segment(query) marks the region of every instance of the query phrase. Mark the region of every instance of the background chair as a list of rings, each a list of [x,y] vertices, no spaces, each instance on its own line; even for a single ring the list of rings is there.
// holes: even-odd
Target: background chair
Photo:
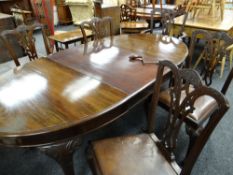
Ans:
[[[144,20],[137,20],[136,15],[136,9],[131,7],[131,6],[124,4],[123,4],[119,7],[121,7],[121,12],[120,17],[121,21],[120,23],[121,33],[139,33],[143,30],[147,29],[149,26],[149,24]]]
[[[232,67],[233,51],[233,47],[232,49],[233,43],[233,38],[228,34],[224,32],[217,32],[212,35],[213,39],[213,45],[215,48],[214,63],[216,67],[219,62],[221,64],[220,77],[221,78],[223,74],[226,60],[228,57],[229,61],[230,68]]]
[[[206,85],[210,85],[212,81],[212,76],[215,71],[218,64],[219,63],[221,64],[220,77],[222,77],[224,70],[226,59],[229,58],[230,68],[232,67],[233,51],[232,47],[233,45],[233,38],[226,33],[224,32],[220,32],[212,33],[212,34],[204,30],[198,30],[193,32],[192,37],[190,48],[190,61],[191,61],[194,54],[194,45],[200,45],[200,43],[196,42],[200,39],[205,41],[208,37],[208,41],[204,47],[204,50],[199,53],[201,53],[199,57],[197,58],[193,67],[195,70],[199,64],[202,63],[202,74],[204,75],[204,79],[206,83]]]
[[[192,33],[191,42],[189,48],[189,54],[187,64],[188,67],[192,67],[192,63],[194,58],[194,55],[197,59],[193,67],[195,70],[198,63],[199,65],[200,60],[203,60],[203,63],[200,68],[200,73],[202,76],[204,81],[207,86],[211,85],[212,81],[212,77],[215,69],[214,56],[216,52],[215,52],[212,40],[212,37],[210,33],[204,30],[196,30]],[[203,43],[203,45],[200,49],[200,43],[198,42],[200,38]],[[194,51],[198,49],[198,55],[195,55],[197,52]]]
[[[175,10],[171,10],[156,8],[151,11],[150,28],[150,29],[145,32],[148,33],[153,33],[154,28],[155,24],[154,17],[155,14],[161,14],[161,30],[163,35],[172,35],[178,38],[184,39],[182,38],[186,37],[186,34],[184,32],[184,27],[188,16],[188,12],[184,11],[186,10],[180,6],[180,9],[178,6]],[[174,18],[181,15],[184,15],[183,22],[183,24],[181,25],[179,30],[178,33],[173,33],[172,28],[174,24]]]
[[[185,119],[186,123],[188,123],[188,127],[186,129],[187,133],[189,134],[190,140],[193,140],[198,132],[202,129],[205,124],[206,120],[209,118],[209,114],[212,114],[216,109],[216,105],[213,99],[206,96],[199,99],[198,99],[195,105],[195,109],[193,113],[192,114],[188,114]],[[173,86],[171,82],[169,87],[161,91],[159,98],[159,105],[169,111],[171,109],[170,107],[172,102],[170,96],[170,92],[173,87]],[[221,93],[225,95],[226,94],[229,87],[233,78],[233,68],[231,68],[231,70],[226,79],[222,87],[221,92]],[[187,93],[183,92],[181,94],[181,101],[185,98],[186,94]],[[190,90],[192,90],[196,87],[189,87]]]
[[[21,46],[22,47],[25,53],[29,58],[30,61],[35,59],[38,58],[38,54],[36,50],[35,43],[35,38],[33,37],[33,33],[35,29],[36,28],[40,28],[42,33],[43,39],[47,54],[53,53],[52,52],[53,47],[52,49],[49,42],[48,44],[48,39],[47,39],[43,25],[36,23],[38,24],[28,25],[28,26],[24,24],[18,26],[16,29],[12,30],[6,30],[1,33],[1,38],[2,36],[3,40],[5,46],[8,50],[9,55],[11,56],[17,66],[21,65],[20,64],[16,53],[12,46],[12,42],[13,42],[17,41],[20,47]]]
[[[80,24],[80,27],[83,35],[84,41],[85,44],[86,42],[87,44],[88,40],[85,28],[86,29],[91,30],[93,35],[94,42],[94,46],[98,46],[99,42],[101,44],[103,41],[104,37],[113,37],[112,19],[111,17],[105,17],[101,18],[95,17],[89,21],[85,21]]]
[[[199,75],[193,70],[187,70],[187,69],[179,71],[175,65],[167,61],[160,61],[159,66],[158,73],[156,78],[156,82],[149,112],[149,131],[153,132],[155,121],[154,114],[155,114],[161,85],[163,77],[164,68],[167,67],[171,70],[174,84],[174,90],[170,93],[172,100],[171,107],[168,114],[168,119],[161,140],[154,134],[143,134],[127,136],[124,136],[96,141],[92,143],[91,152],[94,168],[98,174],[109,175],[133,175],[131,174],[138,175],[145,174],[149,175],[160,174],[190,174],[193,166],[213,130],[228,109],[229,107],[228,102],[221,93],[211,88],[202,85]],[[185,116],[193,111],[197,99],[206,95],[211,96],[214,100],[216,104],[216,110],[210,116],[207,124],[199,132],[196,138],[192,143],[190,148],[185,157],[183,166],[179,166],[175,160],[174,151],[177,146],[177,137],[182,125],[185,124]],[[187,95],[185,99],[180,104],[180,98],[183,87],[181,83],[184,80],[188,86],[189,83],[198,88],[192,91],[186,91]]]

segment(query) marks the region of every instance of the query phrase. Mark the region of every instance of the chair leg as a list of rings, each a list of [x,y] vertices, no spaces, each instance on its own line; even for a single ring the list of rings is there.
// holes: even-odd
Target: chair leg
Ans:
[[[232,67],[232,63],[233,55],[233,48],[230,52],[229,60],[230,64],[230,69]]]
[[[204,53],[204,51],[202,51],[202,52],[199,56],[193,67],[193,69],[197,69],[196,68],[200,62],[203,57]]]
[[[221,67],[220,78],[222,78],[224,70],[226,60],[226,56],[225,58],[224,56],[221,62]]]

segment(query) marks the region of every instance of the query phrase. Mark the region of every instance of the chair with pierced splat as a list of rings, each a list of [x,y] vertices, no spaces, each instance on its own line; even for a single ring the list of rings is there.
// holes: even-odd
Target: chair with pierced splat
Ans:
[[[168,61],[159,61],[159,66],[150,107],[148,119],[149,123],[148,127],[150,134],[143,134],[123,136],[96,141],[92,142],[89,157],[92,161],[93,168],[96,174],[107,175],[139,175],[143,174],[152,175],[158,174],[159,175],[180,174],[185,175],[190,174],[193,167],[200,153],[212,132],[229,107],[228,102],[222,94],[216,90],[202,85],[200,77],[196,71],[189,69],[178,70],[178,68],[172,63]],[[196,136],[192,141],[183,162],[183,165],[178,165],[174,153],[177,146],[177,137],[180,131],[182,125],[186,125],[186,116],[196,110],[195,106],[199,98],[204,98],[207,96],[213,100],[215,107],[214,113],[209,113],[208,122],[204,127],[200,129]],[[168,114],[168,119],[162,136],[160,139],[153,133],[155,126],[155,114],[159,97],[161,85],[163,81],[163,73],[165,68],[169,68],[171,71],[174,88],[170,91],[171,105]],[[180,99],[183,92],[187,93],[186,95],[181,104]],[[189,86],[196,87],[191,91],[189,90]],[[185,86],[183,86],[183,82],[185,82]]]
[[[48,54],[52,53],[53,48],[50,45],[50,43],[48,43],[48,40],[45,33],[44,26],[40,24],[37,23],[32,25],[27,25],[23,24],[18,26],[18,27],[13,30],[6,30],[2,32],[1,31],[1,36],[3,39],[4,44],[7,49],[9,54],[14,61],[17,67],[18,65],[19,67],[20,63],[12,46],[12,42],[17,41],[18,43],[23,49],[25,53],[29,58],[30,62],[31,61],[39,57],[35,46],[35,39],[33,35],[33,33],[36,28],[40,28],[42,32],[43,39],[46,51],[47,55]],[[16,39],[17,40],[12,40],[12,39]]]

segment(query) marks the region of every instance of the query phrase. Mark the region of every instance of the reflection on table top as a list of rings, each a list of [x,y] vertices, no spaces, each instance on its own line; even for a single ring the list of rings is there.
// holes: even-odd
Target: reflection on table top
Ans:
[[[90,42],[87,48],[86,54],[84,54],[84,45],[75,48],[71,48],[55,54],[50,56],[51,59],[75,70],[78,70],[84,73],[88,73],[89,75],[94,76],[111,85],[131,94],[139,90],[144,86],[151,82],[155,78],[156,70],[154,64],[146,64],[142,66],[142,63],[137,61],[133,62],[129,62],[129,56],[134,55],[139,55],[143,57],[148,60],[154,60],[167,59],[172,61],[176,64],[180,64],[186,57],[188,53],[188,49],[184,43],[173,37],[169,42],[165,39],[169,39],[169,37],[161,37],[161,35],[139,34],[121,35],[113,37],[112,46],[111,45],[110,40],[106,40],[104,49],[96,52],[93,48],[93,44]]]
[[[229,31],[233,26],[233,10],[225,10],[224,13],[224,17],[222,21],[220,18],[211,18],[207,16],[198,16],[194,18],[191,18],[189,17],[186,22],[185,26],[193,27],[201,29],[206,29],[218,31]],[[176,17],[174,23],[177,25],[182,25],[184,16]]]
[[[4,137],[13,138],[19,136],[25,136],[41,134],[47,132],[51,132],[64,129],[64,128],[82,123],[90,118],[98,116],[98,114],[111,109],[113,106],[118,104],[123,99],[127,96],[125,93],[94,78],[72,70],[56,63],[48,59],[39,59],[28,63],[21,67],[7,72],[1,76],[0,83],[0,108],[1,112],[0,121],[0,143],[7,144],[19,144],[16,139],[8,140],[4,141]],[[37,140],[37,142],[44,142],[41,140]]]
[[[49,39],[57,41],[62,43],[74,41],[81,40],[83,37],[81,30],[82,29],[75,29],[77,30],[69,31],[68,31],[60,33],[50,36],[49,35]],[[86,30],[86,32],[87,36],[91,36],[92,34],[93,33],[89,30]]]
[[[140,55],[147,59],[157,61],[161,59],[167,59],[171,60],[176,64],[183,62],[188,52],[186,45],[175,38],[147,35],[122,35],[114,37],[113,40],[106,40],[102,46],[94,50],[92,41],[87,45],[62,51],[50,56],[53,61],[46,59],[40,59],[30,62],[19,68],[7,72],[0,77],[0,108],[1,112],[0,121],[0,144],[9,145],[28,146],[45,144],[83,134],[105,125],[119,117],[125,113],[136,104],[150,95],[155,79],[157,68],[156,64],[143,64],[139,61],[129,62],[129,56],[134,55]]]

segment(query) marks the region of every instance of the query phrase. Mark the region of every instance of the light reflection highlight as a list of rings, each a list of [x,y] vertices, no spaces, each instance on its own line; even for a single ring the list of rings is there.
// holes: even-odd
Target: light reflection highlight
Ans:
[[[39,75],[35,74],[30,74],[18,79],[13,81],[0,89],[0,103],[8,107],[11,107],[15,105],[19,104],[35,97],[39,94],[41,93],[41,91],[45,90],[47,86],[47,80],[43,77]]]
[[[160,47],[158,48],[169,53],[171,53],[175,52],[176,48],[172,42],[168,43],[159,42],[158,46]]]
[[[94,79],[89,77],[86,77],[79,79],[73,82],[65,88],[62,94],[64,97],[68,98],[69,101],[74,102],[88,94],[89,94],[94,90],[100,85],[100,81]]]
[[[119,49],[115,47],[110,47],[112,48],[107,48],[102,50],[97,53],[92,53],[90,56],[91,63],[92,61],[93,63],[101,65],[110,63],[114,57],[115,58],[119,53]]]

